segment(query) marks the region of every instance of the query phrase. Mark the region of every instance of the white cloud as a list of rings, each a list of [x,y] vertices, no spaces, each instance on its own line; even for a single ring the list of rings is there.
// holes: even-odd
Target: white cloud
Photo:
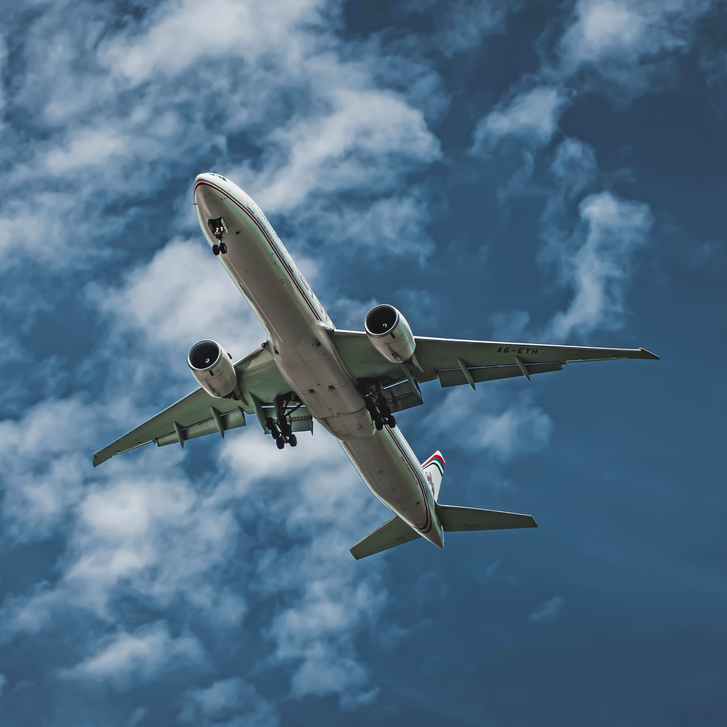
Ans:
[[[177,372],[185,368],[187,350],[196,342],[205,338],[214,338],[237,359],[255,349],[267,336],[248,304],[204,240],[188,241],[174,240],[165,246],[147,263],[138,266],[129,273],[121,286],[115,289],[93,285],[89,286],[89,301],[114,322],[114,334],[125,333],[142,334],[147,348],[162,353],[167,360],[173,358]],[[190,390],[194,380],[189,376]]]
[[[562,38],[561,47],[571,63],[593,62],[609,55],[638,53],[644,50],[638,47],[643,41],[649,26],[649,20],[644,12],[648,6],[622,0],[580,0],[575,7],[576,20]]]
[[[296,214],[295,224],[300,236],[312,242],[316,241],[345,250],[354,250],[357,255],[366,254],[372,257],[416,256],[421,262],[432,253],[435,246],[427,227],[431,215],[427,202],[416,188],[378,199],[370,204],[355,206],[351,204],[342,205],[335,201],[313,204]]]
[[[541,145],[546,144],[555,132],[563,110],[570,102],[568,92],[562,87],[538,86],[530,90],[519,93],[512,99],[498,106],[479,122],[474,135],[474,150],[484,150],[506,137],[516,137]]]
[[[356,656],[354,637],[376,621],[386,600],[386,592],[381,586],[375,564],[364,574],[353,566],[348,548],[388,517],[388,513],[369,492],[334,439],[321,432],[311,439],[303,438],[295,451],[278,452],[270,440],[260,445],[258,437],[242,438],[240,446],[224,450],[230,472],[245,471],[245,477],[230,478],[228,497],[255,488],[262,498],[259,506],[267,517],[284,525],[285,531],[297,543],[291,548],[280,547],[267,550],[257,563],[257,586],[267,596],[282,596],[284,605],[275,615],[265,632],[276,647],[270,663],[293,663],[292,697],[299,698],[309,695],[340,694],[342,706],[353,707],[374,698],[377,689],[370,684],[368,672]],[[274,475],[280,483],[274,487],[269,483],[263,488],[256,483],[266,475]]]
[[[156,73],[174,76],[200,61],[214,65],[220,57],[239,56],[252,63],[262,56],[283,53],[291,63],[300,59],[301,46],[309,39],[295,27],[304,22],[315,24],[320,3],[316,0],[293,1],[289,0],[277,0],[263,5],[225,0],[209,0],[203,6],[193,0],[183,0],[179,2],[168,2],[157,8],[140,33],[112,38],[101,50],[101,59],[114,72],[138,84]]]
[[[558,241],[547,248],[542,259],[553,261],[558,268],[561,283],[573,289],[574,297],[567,310],[557,314],[548,326],[548,333],[562,340],[574,333],[585,335],[598,328],[614,329],[623,325],[625,291],[630,280],[635,251],[644,244],[652,224],[652,218],[648,205],[620,199],[608,191],[587,196],[579,205],[580,224],[570,238],[563,243]]]
[[[608,91],[614,97],[632,98],[664,83],[671,67],[670,54],[687,51],[694,39],[695,22],[710,8],[711,0],[579,0],[574,7],[573,21],[562,37],[559,44],[560,66],[546,71],[561,78],[576,75],[580,69],[586,69],[611,85]]]
[[[102,639],[97,645],[94,653],[72,668],[61,673],[64,678],[88,682],[107,683],[118,689],[129,689],[135,682],[151,680],[167,669],[189,664],[205,664],[207,657],[204,648],[196,637],[189,634],[173,637],[166,622],[160,621],[150,625],[140,627],[132,633],[122,632]]]
[[[564,598],[557,595],[547,601],[538,609],[530,615],[529,620],[536,622],[545,622],[552,621],[559,614],[563,607],[565,602]]]
[[[488,452],[493,459],[500,462],[508,462],[516,457],[542,450],[548,445],[553,426],[551,418],[543,409],[533,404],[530,392],[524,392],[505,400],[493,390],[487,390],[474,396],[469,388],[457,387],[449,392],[441,405],[426,418],[427,425],[444,434],[454,436],[457,444],[465,443],[468,448],[475,448]]]
[[[180,722],[195,724],[199,726],[216,725],[220,727],[238,725],[246,727],[277,727],[280,721],[275,707],[258,693],[252,685],[240,678],[229,678],[214,682],[209,687],[187,691],[184,696],[185,705],[180,715]]]
[[[83,475],[88,459],[78,451],[79,445],[90,438],[98,409],[78,398],[57,401],[47,400],[29,410],[17,422],[9,419],[0,422],[0,482],[5,490],[2,511],[4,537],[15,541],[26,542],[48,537],[56,526],[63,521],[69,509],[81,499],[83,488]]]
[[[265,165],[258,174],[248,166],[230,174],[241,179],[250,179],[249,188],[259,205],[271,213],[286,212],[296,208],[312,196],[374,187],[381,194],[396,187],[412,162],[432,162],[440,156],[439,144],[428,130],[422,112],[408,105],[402,97],[394,93],[362,87],[366,82],[359,72],[350,75],[347,69],[334,73],[324,68],[332,84],[355,84],[326,89],[322,102],[325,110],[314,117],[294,118],[288,126],[274,131],[269,135],[270,150],[265,154]]]

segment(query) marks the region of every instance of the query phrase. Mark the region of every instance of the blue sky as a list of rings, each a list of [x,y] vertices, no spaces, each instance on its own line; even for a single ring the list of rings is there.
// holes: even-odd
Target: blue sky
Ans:
[[[179,0],[167,2],[6,2],[0,48],[0,165],[0,488],[0,712],[2,725],[364,725],[726,725],[727,664],[724,433],[725,282],[727,68],[725,4],[706,0],[379,2]],[[398,422],[422,461],[438,448],[447,458],[443,502],[532,513],[539,530],[450,535],[444,553],[421,541],[357,563],[347,549],[388,516],[331,438],[321,431],[280,453],[253,425],[224,439],[134,452],[93,470],[91,453],[194,388],[184,358],[192,343],[211,336],[238,357],[260,344],[265,333],[201,238],[191,203],[193,177],[204,170],[222,173],[241,185],[262,206],[339,328],[361,328],[364,313],[378,301],[396,304],[419,335],[647,347],[663,360],[570,365],[563,373],[446,392],[428,384],[423,408],[402,414]]]

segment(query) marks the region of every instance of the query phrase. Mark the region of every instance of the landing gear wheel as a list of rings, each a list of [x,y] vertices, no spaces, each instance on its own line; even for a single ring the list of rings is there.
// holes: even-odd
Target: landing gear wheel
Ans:
[[[394,416],[390,414],[387,418],[386,422],[388,426],[392,429],[396,427],[396,420]]]
[[[291,447],[296,447],[297,445],[297,438],[295,434],[290,434],[289,439],[289,443]]]
[[[226,254],[228,250],[227,247],[226,243],[222,242],[219,246],[219,249],[222,255]]]
[[[212,249],[213,252],[215,256],[218,256],[220,253],[220,246],[217,244],[213,244]]]
[[[383,428],[383,422],[380,418],[376,418],[378,419],[375,419],[375,426],[377,431],[381,431]]]
[[[276,444],[278,449],[280,450],[284,449],[285,445],[285,441],[283,437],[280,437],[276,439]]]

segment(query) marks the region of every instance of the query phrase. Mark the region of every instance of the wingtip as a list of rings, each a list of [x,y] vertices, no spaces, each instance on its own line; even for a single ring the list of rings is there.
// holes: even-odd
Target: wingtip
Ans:
[[[660,357],[644,348],[640,348],[640,351],[645,354],[646,354],[644,358],[650,359],[653,360],[660,360]]]

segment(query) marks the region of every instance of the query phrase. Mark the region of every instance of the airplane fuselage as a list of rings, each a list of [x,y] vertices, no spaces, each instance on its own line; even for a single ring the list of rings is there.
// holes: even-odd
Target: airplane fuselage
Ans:
[[[269,348],[282,375],[312,416],[337,439],[366,484],[379,499],[424,537],[439,546],[443,546],[442,530],[435,513],[434,498],[421,466],[399,429],[386,426],[378,432],[367,409],[362,391],[341,360],[328,332],[336,328],[261,210],[244,191],[218,174],[202,174],[196,178],[194,200],[200,225],[211,248],[218,243],[209,224],[210,220],[224,219],[223,239],[228,251],[219,258],[267,331]]]

